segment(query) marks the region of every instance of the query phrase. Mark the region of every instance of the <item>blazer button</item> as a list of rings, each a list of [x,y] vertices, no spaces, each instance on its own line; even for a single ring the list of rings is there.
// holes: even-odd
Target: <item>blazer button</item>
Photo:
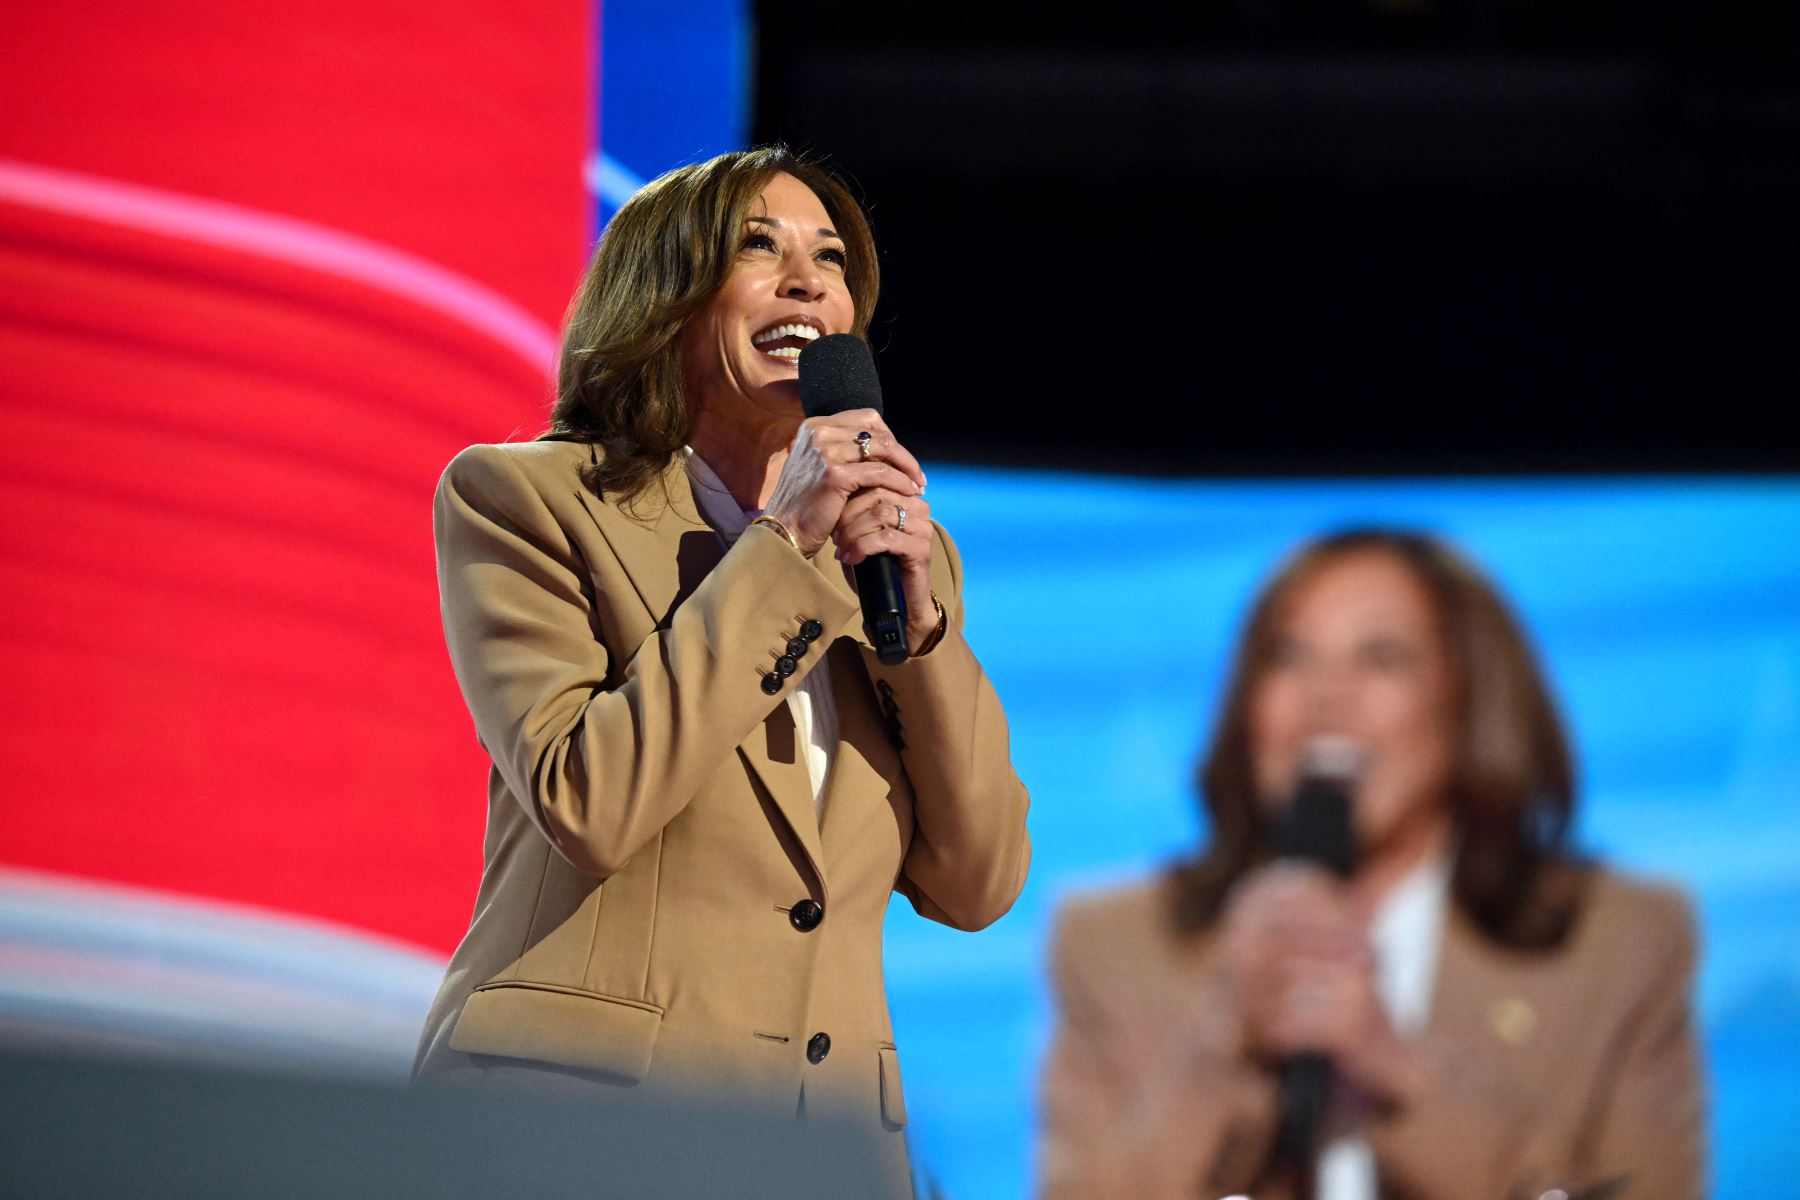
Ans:
[[[805,640],[800,638],[789,639],[786,645],[786,654],[797,658],[805,655],[809,647],[809,643]]]
[[[780,677],[784,678],[793,674],[797,668],[797,661],[792,655],[783,655],[776,660],[775,671]]]
[[[831,1040],[828,1034],[824,1032],[818,1032],[807,1043],[806,1055],[809,1062],[816,1065],[823,1061],[830,1051]]]
[[[761,688],[766,694],[773,695],[779,693],[782,687],[782,679],[780,675],[772,672],[762,677]]]
[[[809,642],[817,640],[823,633],[822,623],[815,619],[808,619],[801,624],[800,634],[802,638]]]
[[[822,905],[810,898],[797,902],[789,911],[790,922],[795,929],[802,932],[809,932],[817,927],[822,921],[824,914]]]

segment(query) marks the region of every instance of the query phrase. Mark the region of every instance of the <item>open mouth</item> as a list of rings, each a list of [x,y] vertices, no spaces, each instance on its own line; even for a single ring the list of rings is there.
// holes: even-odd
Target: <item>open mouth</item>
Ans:
[[[787,361],[796,361],[804,347],[822,335],[820,329],[810,323],[789,320],[766,328],[754,334],[751,339],[753,345],[766,356]]]

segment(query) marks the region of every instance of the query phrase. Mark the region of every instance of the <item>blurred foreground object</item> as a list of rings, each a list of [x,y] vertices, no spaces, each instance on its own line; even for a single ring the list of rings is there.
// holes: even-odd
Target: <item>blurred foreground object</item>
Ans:
[[[591,1197],[598,1194],[644,1197],[844,1198],[873,1194],[865,1147],[855,1132],[828,1126],[799,1141],[794,1123],[757,1120],[719,1106],[603,1108],[569,1098],[459,1090],[398,1088],[261,1075],[1,1054],[0,1193],[10,1196],[129,1196],[150,1200],[246,1196],[424,1198],[467,1196]]]

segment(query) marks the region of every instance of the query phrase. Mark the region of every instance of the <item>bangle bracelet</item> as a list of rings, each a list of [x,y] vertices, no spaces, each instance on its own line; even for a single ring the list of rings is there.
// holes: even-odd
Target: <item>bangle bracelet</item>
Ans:
[[[779,534],[798,552],[799,548],[795,537],[785,524],[776,518],[766,515],[761,515],[751,521],[751,525],[766,525]]]
[[[943,638],[947,629],[947,615],[943,606],[933,590],[931,597],[937,616],[937,625],[919,647],[912,651],[911,657],[918,658],[930,652]]]

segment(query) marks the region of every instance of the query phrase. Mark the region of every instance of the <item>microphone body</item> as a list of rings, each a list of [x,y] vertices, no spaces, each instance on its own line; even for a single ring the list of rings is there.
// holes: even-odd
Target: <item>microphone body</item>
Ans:
[[[1305,749],[1302,777],[1280,831],[1281,857],[1317,864],[1347,879],[1356,865],[1351,796],[1358,765],[1356,748],[1337,739],[1320,739]],[[1279,1067],[1279,1116],[1274,1151],[1277,1161],[1303,1174],[1310,1174],[1316,1162],[1319,1138],[1333,1081],[1332,1063],[1321,1053],[1299,1053],[1284,1060]]]
[[[884,409],[881,390],[871,351],[864,340],[849,334],[834,334],[816,339],[803,349],[798,360],[802,407],[805,417],[824,416],[858,408]],[[907,634],[908,613],[898,561],[890,553],[869,556],[852,569],[864,617],[864,629],[881,662],[890,666],[903,662],[911,655]]]

